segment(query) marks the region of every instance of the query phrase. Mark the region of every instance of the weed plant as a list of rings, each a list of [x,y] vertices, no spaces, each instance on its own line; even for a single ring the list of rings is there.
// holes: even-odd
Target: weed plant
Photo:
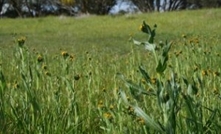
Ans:
[[[158,45],[154,40],[156,33],[156,24],[153,29],[147,24],[144,21],[140,28],[141,31],[148,35],[148,40],[145,42],[140,42],[134,39],[131,39],[135,45],[143,45],[145,49],[153,53],[153,55],[155,62],[155,69],[151,69],[151,73],[153,77],[152,78],[141,63],[138,69],[142,76],[142,82],[135,83],[130,80],[125,78],[123,74],[118,73],[118,75],[125,83],[128,88],[129,88],[128,95],[132,97],[132,101],[129,100],[124,90],[120,90],[120,94],[122,99],[131,110],[131,116],[137,116],[144,122],[145,126],[142,133],[166,133],[170,134],[179,133],[218,133],[220,130],[220,107],[213,103],[207,103],[211,99],[211,95],[209,90],[211,86],[207,86],[208,80],[205,80],[205,76],[212,75],[215,77],[220,75],[217,71],[213,72],[210,70],[202,70],[201,75],[197,70],[203,66],[212,64],[199,63],[197,60],[201,50],[201,46],[196,47],[194,46],[199,45],[199,40],[197,39],[192,40],[188,43],[184,41],[184,48],[192,50],[191,58],[195,57],[196,59],[191,59],[187,57],[185,60],[193,62],[192,66],[195,62],[195,68],[189,78],[185,77],[185,73],[181,73],[185,68],[181,67],[184,62],[177,61],[177,57],[183,53],[182,50],[174,52],[175,55],[174,64],[167,65],[169,61],[172,57],[169,54],[172,44],[166,41],[165,43],[161,42]],[[220,96],[218,92],[214,92],[214,99],[220,102]],[[211,61],[211,57],[206,57],[205,61]],[[146,100],[151,101],[152,104],[146,102]],[[183,35],[185,41],[187,36]],[[143,111],[148,110],[148,114]]]

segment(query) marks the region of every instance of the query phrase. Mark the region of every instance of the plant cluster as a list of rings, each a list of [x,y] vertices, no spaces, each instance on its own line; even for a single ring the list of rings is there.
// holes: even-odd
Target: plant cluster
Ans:
[[[205,88],[203,78],[197,75],[193,74],[191,80],[187,79],[186,77],[181,75],[176,75],[180,72],[175,72],[176,66],[174,67],[170,66],[169,71],[166,72],[168,61],[170,58],[169,54],[172,44],[167,42],[163,43],[156,44],[154,40],[156,33],[156,24],[153,29],[147,24],[144,21],[140,28],[141,31],[148,35],[148,40],[145,42],[140,42],[134,39],[131,39],[135,45],[142,45],[147,50],[153,53],[156,65],[154,72],[154,82],[146,70],[144,66],[140,65],[139,70],[143,78],[144,82],[136,84],[130,80],[126,79],[122,74],[118,73],[118,76],[124,81],[126,85],[129,89],[129,94],[134,98],[133,101],[129,101],[126,94],[124,90],[121,89],[120,92],[121,97],[125,104],[131,107],[135,115],[143,119],[145,123],[148,130],[155,132],[166,133],[171,134],[178,133],[218,133],[220,130],[220,109],[209,105],[205,107],[204,100],[208,98],[204,95],[208,92]],[[152,109],[158,111],[159,117],[157,119],[153,117],[154,113],[145,113],[141,108]],[[155,98],[151,100],[154,106],[147,105],[143,99],[143,97],[148,98]],[[207,75],[207,71],[202,71],[203,76]],[[183,53],[180,51],[175,53],[176,56]],[[146,90],[145,87],[152,89],[150,90]],[[165,77],[170,73],[169,78]],[[158,105],[158,110],[156,110],[156,105]],[[182,38],[186,38],[185,34]],[[216,99],[220,101],[218,97]],[[205,116],[206,113],[209,116]]]

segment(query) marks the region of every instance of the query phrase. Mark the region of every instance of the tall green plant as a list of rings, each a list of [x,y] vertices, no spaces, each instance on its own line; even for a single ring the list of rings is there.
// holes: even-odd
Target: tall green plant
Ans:
[[[156,120],[150,117],[152,116],[147,114],[137,105],[141,103],[133,103],[127,100],[126,94],[121,88],[120,92],[122,100],[128,105],[133,108],[136,115],[144,119],[146,123],[146,126],[154,131],[164,133],[172,134],[177,133],[180,129],[184,133],[202,133],[211,128],[213,120],[217,115],[218,111],[216,108],[212,109],[204,107],[201,102],[202,97],[201,99],[196,99],[196,95],[200,92],[199,88],[203,89],[202,80],[198,77],[193,77],[193,83],[189,82],[186,78],[180,77],[171,69],[170,80],[165,77],[167,67],[167,63],[169,59],[169,52],[171,48],[171,43],[168,42],[156,44],[154,40],[156,34],[156,30],[157,26],[155,24],[152,30],[148,23],[147,25],[144,21],[140,28],[141,31],[148,35],[148,38],[146,42],[141,42],[134,39],[131,39],[135,45],[143,45],[145,49],[153,53],[155,60],[156,65],[154,74],[156,78],[156,83],[153,84],[152,80],[148,73],[141,64],[138,68],[146,83],[150,88],[155,90],[147,91],[141,84],[137,84],[131,81],[126,79],[122,74],[118,73],[118,75],[126,84],[129,89],[130,93],[134,98],[138,102],[143,95],[152,96],[156,96],[158,106],[162,119]],[[211,115],[208,119],[203,116],[203,112],[208,109],[211,113]],[[209,124],[209,128],[205,127]],[[181,121],[185,119],[185,122]],[[185,127],[182,127],[184,123]],[[203,90],[200,91],[203,92]]]

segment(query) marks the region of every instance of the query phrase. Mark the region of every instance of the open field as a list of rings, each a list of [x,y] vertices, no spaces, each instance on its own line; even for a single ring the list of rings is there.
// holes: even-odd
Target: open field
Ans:
[[[206,10],[187,11],[116,16],[83,16],[72,18],[62,16],[56,17],[17,19],[0,19],[0,26],[0,133],[112,133],[174,133],[217,133],[221,131],[221,66],[221,45],[221,9],[210,9]],[[138,30],[144,19],[151,27],[157,23],[155,42],[158,48],[153,53],[133,44],[129,39],[133,38],[140,41],[147,41],[147,35]],[[172,43],[170,51],[162,56],[168,55],[167,68],[162,73],[156,72],[158,61],[164,61],[160,52],[166,50],[160,48],[159,41],[167,41]],[[141,70],[140,65],[144,68],[150,78]],[[145,95],[137,93],[145,90]],[[140,108],[147,114],[141,114]],[[162,93],[161,99],[158,92]]]
[[[106,49],[106,46],[117,51],[119,48],[125,49],[126,44],[130,34],[140,37],[142,35],[138,30],[140,23],[144,20],[148,22],[151,26],[156,23],[158,26],[158,34],[157,38],[160,40],[170,39],[171,40],[179,38],[183,34],[191,35],[195,36],[200,35],[203,37],[209,37],[218,36],[220,38],[219,34],[221,25],[219,22],[221,17],[220,13],[220,9],[214,9],[212,10],[208,10],[179,12],[167,13],[165,14],[161,13],[157,13],[136,15],[120,16],[116,17],[106,16],[101,17],[93,16],[85,16],[76,18],[60,17],[53,17],[30,19],[2,19],[0,22],[1,27],[0,30],[0,41],[2,46],[7,47],[12,45],[12,37],[27,36],[28,40],[28,45],[33,48],[42,49],[46,48],[51,51],[56,51],[61,48],[65,48],[78,51],[79,50],[88,48],[90,50],[92,46],[104,46]],[[48,42],[50,39],[50,43]]]

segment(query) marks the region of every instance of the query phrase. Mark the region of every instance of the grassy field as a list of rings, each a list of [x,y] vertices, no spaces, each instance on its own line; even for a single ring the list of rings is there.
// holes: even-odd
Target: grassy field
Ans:
[[[17,19],[0,19],[0,26],[0,66],[0,133],[93,133],[109,133],[113,134],[130,133],[219,133],[221,129],[221,89],[220,66],[221,60],[220,56],[221,48],[221,18],[220,9],[206,9],[208,10],[185,11],[162,13],[136,14],[117,16],[92,16],[66,17],[62,16],[56,17]],[[145,50],[143,46],[137,46],[129,39],[133,38],[139,41],[147,41],[149,37],[138,29],[144,20],[152,27],[157,23],[155,42],[157,48],[151,51]],[[159,64],[164,61],[168,64],[166,70],[159,71]],[[172,44],[169,52],[165,52],[167,44],[166,40]],[[165,44],[161,47],[159,45],[161,41]]]

